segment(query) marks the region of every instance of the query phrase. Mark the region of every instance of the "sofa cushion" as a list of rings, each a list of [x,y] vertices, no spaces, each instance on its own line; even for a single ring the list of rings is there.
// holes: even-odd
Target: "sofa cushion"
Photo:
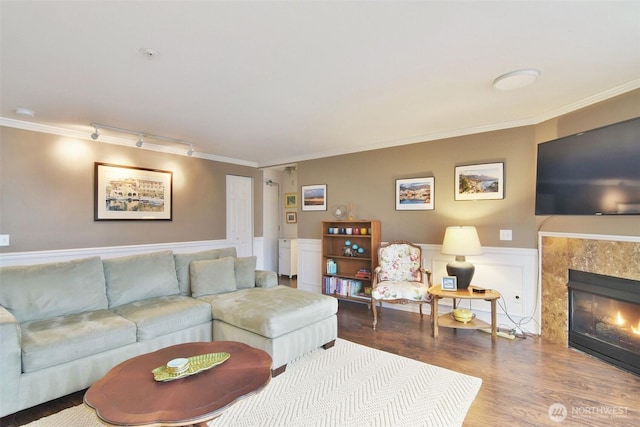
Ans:
[[[213,318],[268,338],[274,338],[304,327],[331,316],[337,312],[337,299],[329,296],[291,288],[284,286],[277,286],[270,288],[258,288],[244,289],[224,294],[204,296],[199,299],[211,304]]]
[[[107,310],[97,310],[93,311],[22,323],[20,327],[22,332],[22,360],[23,372],[31,372],[50,367],[127,345],[136,342],[136,326],[131,322]]]
[[[133,302],[166,295],[177,295],[179,291],[174,260],[172,252],[167,250],[158,252],[107,259],[103,260],[107,296],[109,303],[109,308]]]
[[[137,341],[144,341],[211,321],[212,317],[210,305],[192,298],[178,295],[155,298],[133,302],[110,309],[115,313],[136,324],[137,328]]]
[[[243,257],[235,258],[234,260],[235,280],[237,289],[254,288],[256,283],[256,270],[257,256],[250,256],[248,257]]]
[[[231,247],[227,248],[224,248],[202,251],[194,253],[180,254],[174,254],[177,276],[181,295],[189,296],[191,295],[190,274],[190,263],[194,261],[216,259],[226,257],[236,257],[236,251],[235,247]]]
[[[107,301],[102,263],[99,256],[71,261],[43,264],[28,266],[18,266],[4,267],[0,269],[0,304],[12,313],[19,322],[25,322],[107,308]]]
[[[190,266],[192,295],[194,297],[236,291],[236,286],[234,264],[235,258],[228,257],[212,260],[193,261]]]

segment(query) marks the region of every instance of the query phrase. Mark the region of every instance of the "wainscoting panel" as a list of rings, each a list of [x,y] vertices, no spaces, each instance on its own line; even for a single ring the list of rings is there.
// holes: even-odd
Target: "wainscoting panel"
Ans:
[[[321,240],[311,239],[298,239],[298,275],[297,288],[317,293],[322,293],[322,270],[321,266],[322,260],[322,253]]]
[[[498,291],[503,295],[498,304],[498,324],[512,328],[516,321],[525,332],[540,334],[539,304],[540,298],[537,269],[537,251],[533,249],[483,247],[483,255],[466,258],[476,266],[473,284],[477,286]],[[321,239],[299,239],[298,287],[315,292],[321,292],[322,275],[321,262]],[[441,283],[442,276],[446,275],[446,265],[454,257],[442,255],[440,245],[419,244],[423,251],[423,264],[433,272],[433,284]],[[480,319],[490,322],[490,303],[481,300],[472,302],[471,308]],[[407,311],[418,312],[418,305],[403,305],[383,304],[384,307]],[[445,313],[451,309],[451,300],[445,299],[441,304]],[[468,308],[469,301],[465,301],[462,306]],[[430,313],[430,307],[426,307],[426,312]]]
[[[183,242],[160,244],[138,245],[110,247],[86,248],[63,250],[38,251],[28,252],[19,252],[0,254],[0,267],[14,265],[30,265],[42,263],[66,261],[70,260],[95,256],[99,256],[103,258],[111,258],[152,252],[166,250],[171,250],[177,253],[188,253],[221,248],[232,247],[233,244],[225,240],[211,240],[207,241]],[[254,253],[257,255],[257,269],[263,264],[263,257],[261,249],[263,247],[262,238],[254,240]]]

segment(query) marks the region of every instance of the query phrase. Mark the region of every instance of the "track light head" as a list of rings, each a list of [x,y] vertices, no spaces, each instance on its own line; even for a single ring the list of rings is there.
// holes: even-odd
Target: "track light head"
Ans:
[[[142,147],[143,143],[144,143],[143,138],[142,134],[141,136],[140,134],[138,141],[137,140],[136,145],[138,148]]]
[[[94,127],[94,133],[93,133],[90,135],[93,140],[97,140],[98,139],[100,135],[97,127]]]
[[[193,145],[190,145],[188,150],[187,153],[188,156],[192,156],[193,152],[194,152]]]

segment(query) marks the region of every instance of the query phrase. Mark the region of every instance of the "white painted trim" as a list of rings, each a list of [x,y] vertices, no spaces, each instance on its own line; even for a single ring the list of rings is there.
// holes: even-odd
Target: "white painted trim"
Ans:
[[[22,252],[4,253],[0,255],[0,267],[16,265],[30,265],[42,263],[66,261],[74,259],[98,256],[105,258],[110,258],[151,252],[165,250],[171,250],[176,253],[185,253],[196,252],[211,249],[224,248],[234,246],[225,240],[209,240],[207,241],[181,242],[169,243],[122,246],[85,248]]]
[[[60,128],[42,124],[0,117],[0,126],[56,135],[61,136],[90,141],[94,143],[103,143],[124,146],[144,150],[160,152],[215,161],[258,168],[258,163],[249,161],[210,154],[194,151],[191,156],[187,156],[187,151],[184,147],[180,148],[146,142],[140,149],[134,144],[138,141],[124,138],[106,135],[101,135],[98,140],[91,139],[90,135],[94,129],[88,125],[89,130],[84,131]],[[198,145],[194,143],[196,149]]]
[[[537,249],[484,247],[482,256],[467,257],[476,267],[476,277],[483,282],[481,286],[498,290],[503,296],[509,316],[517,322],[530,317],[534,320],[522,328],[527,332],[540,334],[540,293],[537,284],[538,254]],[[307,290],[318,293],[322,292],[322,256],[321,251],[322,243],[320,239],[298,239],[299,258],[298,265],[298,287]],[[431,244],[418,244],[423,250],[423,264],[433,271],[434,285],[438,283],[447,264],[453,257],[441,254],[441,245]],[[472,309],[480,319],[490,322],[490,304],[483,301],[474,301]],[[417,313],[419,309],[418,305],[383,304],[384,307]],[[498,324],[514,325],[498,305]],[[520,307],[515,307],[510,303],[515,294],[521,297]],[[444,300],[442,306],[446,311],[451,305],[451,300]],[[430,314],[430,306],[422,307],[425,313]]]
[[[636,243],[640,242],[640,236],[611,235],[589,234],[577,233],[557,232],[539,231],[539,237],[555,237],[574,238],[579,239],[600,240],[615,241],[628,242],[632,242]],[[538,247],[540,247],[540,238]]]
[[[192,156],[210,160],[261,168],[302,161],[373,150],[457,137],[538,124],[543,122],[575,111],[640,88],[640,79],[636,79],[588,97],[533,117],[509,122],[495,123],[488,125],[424,135],[379,142],[355,148],[343,148],[318,152],[306,155],[281,159],[277,159],[277,163],[259,163],[196,152]],[[88,130],[82,131],[59,128],[41,124],[0,117],[0,126],[4,126],[83,139],[89,139],[92,128],[87,124]],[[98,141],[130,146],[135,146],[135,141],[118,139],[109,140],[103,135]],[[157,151],[163,151],[169,147],[145,145],[141,148]],[[177,154],[186,155],[185,150],[181,149]]]

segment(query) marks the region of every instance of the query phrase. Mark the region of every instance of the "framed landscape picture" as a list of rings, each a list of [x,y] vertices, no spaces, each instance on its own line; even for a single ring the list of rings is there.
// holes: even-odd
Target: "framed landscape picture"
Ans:
[[[297,206],[297,194],[295,193],[285,193],[284,196],[284,204],[286,209],[296,208]]]
[[[434,177],[419,178],[401,179],[396,180],[396,189],[395,196],[396,210],[434,210]]]
[[[302,194],[302,211],[327,211],[327,187],[326,183],[321,185],[314,185],[302,186],[301,192]]]
[[[116,165],[96,162],[94,178],[94,220],[172,220],[172,172],[168,171]]]
[[[480,164],[464,166],[457,166],[455,169],[455,200],[481,200],[504,199],[504,163],[488,163],[486,164]]]

